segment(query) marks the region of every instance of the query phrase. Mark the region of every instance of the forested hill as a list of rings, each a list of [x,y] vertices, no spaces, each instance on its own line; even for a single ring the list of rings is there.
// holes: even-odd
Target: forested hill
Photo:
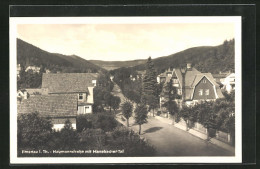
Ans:
[[[190,48],[181,52],[176,53],[168,56],[161,57],[154,59],[153,60],[156,69],[157,69],[158,73],[162,72],[170,67],[173,68],[184,66],[187,62],[192,63],[192,65],[200,71],[203,72],[217,73],[220,71],[230,71],[228,70],[234,71],[234,39],[229,41],[224,41],[222,45],[211,47],[212,46],[198,47]],[[141,64],[131,68],[131,71],[138,70],[145,70],[145,64]]]
[[[75,55],[65,55],[53,53],[50,53],[30,44],[20,39],[17,39],[17,64],[22,64],[20,65],[25,67],[30,66],[35,66],[44,67],[51,70],[53,72],[59,71],[64,72],[72,73],[73,72],[93,72],[91,73],[97,72],[100,70],[104,70],[104,69],[86,60]]]

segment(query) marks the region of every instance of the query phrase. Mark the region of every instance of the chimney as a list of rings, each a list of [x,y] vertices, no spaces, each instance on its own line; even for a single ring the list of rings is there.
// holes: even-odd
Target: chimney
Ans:
[[[191,63],[187,63],[187,70],[191,70],[192,68]]]

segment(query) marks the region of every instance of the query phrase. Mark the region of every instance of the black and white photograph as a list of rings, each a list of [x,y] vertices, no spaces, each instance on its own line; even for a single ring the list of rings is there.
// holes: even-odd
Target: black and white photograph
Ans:
[[[196,17],[40,17],[10,17],[10,105],[10,141],[11,163],[163,163],[216,163],[230,163],[241,162],[242,157],[241,94],[241,16],[203,17]]]

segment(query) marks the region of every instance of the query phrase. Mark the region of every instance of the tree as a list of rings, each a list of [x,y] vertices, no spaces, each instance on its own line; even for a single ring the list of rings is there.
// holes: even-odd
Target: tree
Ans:
[[[18,145],[23,146],[28,146],[31,148],[38,148],[45,145],[45,143],[49,140],[52,130],[52,126],[51,121],[43,117],[40,117],[38,112],[35,112],[31,113],[18,115]]]
[[[127,119],[127,127],[129,127],[129,119],[132,115],[133,111],[133,104],[132,106],[131,102],[127,101],[123,103],[122,108],[122,112],[123,116]]]
[[[95,128],[99,128],[106,132],[108,131],[112,131],[118,124],[114,117],[115,116],[109,113],[100,113],[96,115],[97,117],[93,123]]]
[[[72,124],[69,119],[67,119],[64,124],[64,127],[61,129],[60,134],[60,144],[61,148],[66,149],[70,149],[76,145],[77,145],[79,138],[78,140],[78,135],[77,133],[72,126]]]
[[[172,79],[166,84],[166,85],[164,89],[163,88],[162,96],[164,97],[165,103],[164,101],[163,106],[165,106],[169,113],[172,115],[173,119],[173,125],[174,123],[174,115],[179,112],[179,107],[176,102],[175,99],[176,99],[180,96],[178,96],[176,87],[173,86]]]
[[[105,104],[109,106],[110,114],[111,112],[112,101],[113,95],[109,92],[105,92],[104,98],[105,102]]]
[[[145,123],[147,123],[147,115],[148,113],[146,105],[145,106],[142,102],[139,106],[138,104],[135,110],[135,121],[139,126],[139,136],[141,133],[141,125]]]
[[[153,111],[155,107],[156,108],[159,103],[159,99],[157,91],[157,87],[156,72],[154,68],[154,65],[152,60],[151,57],[149,57],[146,64],[146,72],[143,80],[143,84],[142,95],[141,102],[142,102],[149,105],[150,108],[148,109],[153,109]],[[150,99],[148,99],[152,97],[154,98]]]
[[[185,121],[186,125],[186,131],[190,130],[188,129],[192,127],[191,123],[194,124],[192,123],[196,122],[196,117],[197,119],[196,112],[194,112],[192,107],[183,106],[179,113],[179,117],[183,119]]]
[[[213,102],[203,102],[205,103],[197,104],[195,107],[195,109],[197,113],[197,118],[198,122],[202,124],[207,130],[207,139],[208,141],[210,137],[214,137],[215,136],[215,132],[214,131],[216,128],[216,122],[217,114],[213,109]]]
[[[113,109],[116,114],[116,111],[119,107],[121,101],[120,97],[116,96],[113,96],[111,102],[111,106]]]
[[[149,106],[149,111],[152,110],[153,110],[153,118],[154,116],[154,108],[155,110],[158,106],[158,98],[157,98],[153,95],[152,95],[146,99],[146,101]]]

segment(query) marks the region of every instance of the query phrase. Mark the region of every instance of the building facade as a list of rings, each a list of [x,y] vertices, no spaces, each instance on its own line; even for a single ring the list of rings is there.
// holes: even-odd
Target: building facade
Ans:
[[[180,97],[179,98],[181,99],[176,99],[177,103],[182,105],[184,103],[188,106],[189,106],[193,105],[202,101],[213,101],[219,98],[223,98],[224,97],[220,89],[218,84],[215,81],[211,73],[202,73],[200,72],[196,69],[192,67],[191,68],[191,64],[187,64],[187,67],[182,69],[176,69],[170,70],[169,68],[165,74],[166,74],[164,86],[165,87],[167,83],[171,80],[172,80],[173,86],[176,87],[177,93]],[[159,102],[162,102],[165,100],[162,95]]]

